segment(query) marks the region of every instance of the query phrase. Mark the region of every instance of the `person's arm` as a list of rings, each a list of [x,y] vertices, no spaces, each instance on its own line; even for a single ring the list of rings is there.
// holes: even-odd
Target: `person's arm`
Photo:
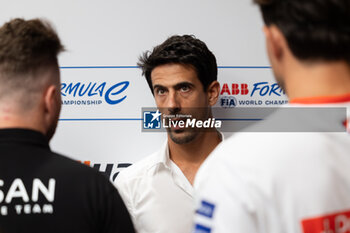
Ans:
[[[100,210],[101,214],[100,222],[101,230],[98,232],[109,233],[135,233],[134,227],[129,213],[125,204],[119,193],[115,187],[106,179],[105,179],[100,186],[105,193],[106,194],[102,195],[103,199],[99,202],[102,203]]]

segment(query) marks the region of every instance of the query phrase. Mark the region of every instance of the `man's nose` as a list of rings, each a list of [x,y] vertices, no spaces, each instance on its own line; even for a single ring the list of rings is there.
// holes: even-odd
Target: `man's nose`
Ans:
[[[177,91],[170,91],[168,98],[167,109],[168,107],[169,112],[171,112],[175,113],[180,111],[181,109],[181,105],[179,97],[177,93],[175,92]]]

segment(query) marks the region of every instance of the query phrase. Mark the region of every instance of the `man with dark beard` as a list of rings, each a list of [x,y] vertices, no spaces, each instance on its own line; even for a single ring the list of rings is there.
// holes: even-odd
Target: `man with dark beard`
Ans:
[[[168,135],[167,140],[159,151],[123,171],[116,179],[116,184],[133,218],[136,230],[140,233],[168,233],[183,232],[191,226],[191,217],[194,211],[193,198],[193,183],[194,177],[199,167],[209,154],[222,141],[222,135],[215,129],[206,131],[196,128],[176,126],[172,125],[167,130]],[[157,107],[168,121],[178,122],[187,118],[202,120],[212,118],[211,106],[215,104],[218,98],[220,86],[217,81],[217,66],[215,57],[203,42],[192,36],[186,35],[182,36],[172,36],[159,46],[155,47],[151,53],[147,52],[140,58],[139,64],[154,96]]]
[[[134,231],[130,217],[124,204],[117,191],[105,176],[89,167],[50,151],[49,142],[55,131],[61,107],[60,75],[57,56],[63,49],[60,39],[48,22],[37,19],[30,20],[14,19],[3,25],[0,29],[0,233],[7,233],[76,233],[80,232],[89,233],[133,233]]]

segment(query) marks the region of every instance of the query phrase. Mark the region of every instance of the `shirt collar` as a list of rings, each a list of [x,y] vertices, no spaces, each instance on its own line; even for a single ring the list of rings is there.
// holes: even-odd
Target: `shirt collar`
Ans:
[[[3,129],[0,129],[0,143],[9,143],[13,142],[23,144],[31,144],[50,149],[49,148],[49,142],[47,138],[40,132],[28,129],[16,128],[7,128]]]
[[[289,103],[294,104],[326,104],[341,103],[350,102],[350,93],[347,93],[347,94],[335,96],[321,96],[313,97],[297,98],[290,100]]]
[[[170,169],[170,159],[168,143],[168,139],[165,140],[165,141],[158,151],[154,161],[154,165],[160,164],[166,167],[166,168]]]
[[[170,155],[169,151],[168,140],[167,138],[165,141],[157,153],[158,153],[158,157],[157,155],[155,162],[157,164],[161,164],[165,166],[166,168],[170,169],[171,167]],[[222,132],[218,131],[219,132],[219,136],[221,140],[221,142],[225,140],[224,134]]]

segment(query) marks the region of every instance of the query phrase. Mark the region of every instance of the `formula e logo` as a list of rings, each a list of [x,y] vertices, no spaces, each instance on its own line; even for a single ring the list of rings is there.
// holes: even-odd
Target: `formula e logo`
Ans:
[[[236,107],[237,105],[237,101],[235,97],[231,96],[222,96],[220,99],[220,106],[224,108],[229,108]]]
[[[80,82],[72,83],[61,83],[61,94],[63,98],[62,104],[67,105],[98,105],[103,103],[103,99],[108,105],[115,105],[120,103],[126,99],[127,95],[122,93],[127,89],[129,85],[129,81],[123,81],[110,86],[105,82],[100,83],[94,82],[84,83]]]
[[[161,114],[158,109],[157,111],[144,111],[143,114],[143,128],[146,129],[160,129],[161,127]]]

